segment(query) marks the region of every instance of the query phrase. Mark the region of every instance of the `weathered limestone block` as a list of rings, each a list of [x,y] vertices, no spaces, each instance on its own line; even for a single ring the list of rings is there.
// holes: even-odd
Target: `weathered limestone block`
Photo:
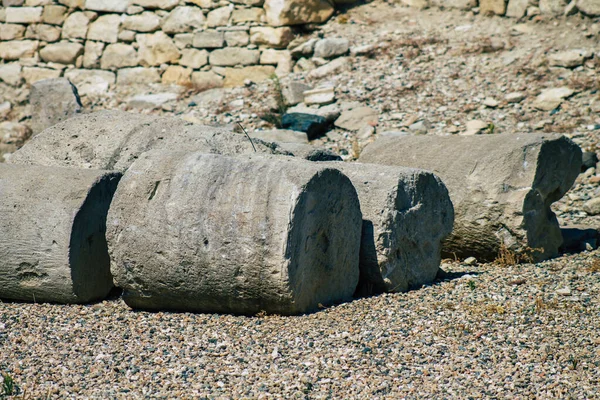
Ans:
[[[105,45],[104,43],[100,42],[86,41],[84,46],[83,67],[86,68],[91,69],[100,67],[100,59],[102,55]]]
[[[49,5],[45,6],[42,14],[42,20],[45,24],[58,25],[62,25],[66,18],[68,9],[66,7],[59,5]]]
[[[0,40],[5,41],[23,39],[25,31],[25,26],[17,24],[0,24]]]
[[[334,8],[330,2],[326,0],[265,0],[264,5],[266,17],[268,24],[273,26],[294,25],[312,23],[321,23],[327,21],[334,12]]]
[[[77,57],[83,54],[84,48],[80,43],[66,42],[61,42],[59,43],[49,44],[40,50],[40,58],[46,62],[53,62],[63,64],[74,64]]]
[[[60,77],[62,72],[58,70],[48,68],[36,67],[23,67],[22,73],[21,75],[26,84],[30,85],[36,82],[48,79],[54,79]]]
[[[181,6],[172,10],[165,19],[162,24],[162,31],[168,34],[172,34],[190,32],[197,30],[203,27],[205,19],[201,9],[197,7],[189,6]]]
[[[131,4],[141,6],[145,8],[154,9],[171,10],[179,4],[179,0],[132,0]]]
[[[107,14],[99,17],[93,22],[89,26],[87,34],[87,39],[90,40],[108,43],[116,43],[118,39],[119,29],[121,21],[121,16],[114,14]]]
[[[67,79],[62,78],[39,81],[32,85],[30,95],[30,101],[32,114],[31,127],[34,135],[49,127],[67,119],[81,112],[82,107],[76,87]]]
[[[222,88],[224,85],[224,78],[218,75],[211,71],[197,71],[193,72],[191,78],[193,86],[199,91],[203,91],[215,88]]]
[[[213,28],[221,26],[227,26],[230,17],[232,12],[231,8],[227,6],[218,8],[211,11],[207,14],[207,18],[206,22],[207,26]]]
[[[432,173],[417,169],[357,163],[335,162],[324,164],[338,169],[351,179],[358,193],[363,217],[360,267],[361,275],[359,290],[362,294],[405,291],[432,282],[435,278],[440,267],[442,242],[452,231],[454,216],[453,208],[446,186]]]
[[[41,23],[42,19],[43,7],[8,7],[6,10],[6,23],[19,23],[26,24]]]
[[[489,14],[502,15],[506,13],[506,0],[480,0],[479,2],[480,12],[485,15]]]
[[[260,51],[243,48],[231,47],[232,48],[217,49],[210,53],[209,58],[209,64],[217,66],[225,66],[248,65],[258,64],[260,57]]]
[[[241,9],[237,9],[232,12],[231,19],[232,23],[235,24],[255,22],[261,22],[264,17],[264,9],[260,8],[243,8]]]
[[[85,0],[85,9],[90,10],[104,12],[125,13],[129,4],[129,0]]]
[[[89,17],[83,12],[76,12],[69,15],[66,19],[63,25],[62,37],[66,39],[70,38],[77,39],[84,39],[87,37],[87,33],[90,21]]]
[[[142,66],[158,66],[164,63],[175,63],[180,58],[181,54],[179,50],[170,37],[161,31],[159,31],[153,34],[140,34],[136,36],[136,40],[139,45],[139,49],[138,53],[139,57],[139,61]]]
[[[256,83],[265,81],[271,78],[275,72],[275,68],[272,66],[268,66],[250,66],[242,68],[226,68],[225,73],[224,87],[236,87],[243,86],[247,80]]]
[[[516,18],[521,18],[525,16],[529,5],[529,0],[510,0],[507,7],[506,16]]]
[[[563,15],[565,9],[567,5],[567,0],[539,0],[539,4],[540,10],[543,14],[552,15],[554,16]]]
[[[134,15],[130,15],[124,16],[121,26],[123,29],[130,30],[138,32],[154,32],[160,28],[161,20],[159,16],[152,12],[143,12],[143,13]]]
[[[82,303],[103,299],[113,286],[105,234],[107,212],[121,174],[111,172],[65,168],[0,164],[0,184],[2,216],[0,220],[0,298],[39,302]]]
[[[255,45],[276,48],[286,48],[293,39],[294,37],[292,30],[288,27],[272,28],[274,27],[254,27],[250,29],[250,42]]]
[[[138,65],[138,54],[132,46],[120,43],[109,44],[104,51],[100,60],[101,69],[116,69],[126,67],[132,67]]]
[[[356,192],[349,179],[337,170],[291,158],[272,158],[259,155],[231,157],[198,153],[154,151],[143,154],[129,169],[120,184],[107,219],[107,239],[115,283],[124,289],[123,299],[130,307],[154,310],[168,309],[201,312],[215,312],[253,315],[262,311],[288,315],[315,311],[321,306],[350,299],[357,285],[359,273],[358,262],[361,231],[361,214]]]
[[[600,1],[596,0],[577,0],[576,4],[578,9],[583,13],[591,17],[595,17],[600,16]]]
[[[142,84],[159,83],[161,80],[158,68],[133,67],[135,68],[127,68],[119,69],[117,75],[117,85]]]
[[[472,256],[487,260],[494,259],[502,246],[516,252],[528,253],[536,260],[543,260],[557,255],[562,239],[556,216],[550,209],[551,204],[559,199],[569,190],[578,174],[581,166],[581,150],[570,139],[556,135],[522,134],[455,136],[444,137],[430,136],[410,136],[380,139],[365,148],[359,159],[363,162],[421,168],[432,171],[441,177],[448,188],[455,210],[455,224],[453,233],[443,246],[447,255]]]
[[[14,41],[0,42],[0,58],[6,61],[17,60],[21,58],[26,58],[33,57],[39,45],[39,41],[27,40],[18,40]]]
[[[190,123],[178,118],[162,118],[118,111],[102,111],[97,113],[80,115],[51,127],[30,140],[10,158],[10,163],[18,163],[125,171],[142,153],[150,149],[176,149],[230,155],[254,153],[254,147],[243,134],[235,134],[228,130],[197,125]],[[258,152],[270,154],[292,155],[288,152],[279,150],[270,144],[254,139],[254,145]],[[116,84],[120,84],[118,76]]]
[[[247,31],[228,31],[224,33],[224,38],[228,46],[233,47],[243,47],[248,45],[250,41],[250,37]]]
[[[193,41],[193,47],[200,48],[220,48],[224,47],[225,41],[224,32],[213,30],[208,30],[206,31],[197,32],[194,36]]]
[[[464,10],[469,10],[478,6],[478,0],[431,0],[431,5],[439,7],[448,8],[452,8]]]
[[[43,24],[28,25],[25,35],[26,39],[31,39],[38,40],[51,43],[59,40],[61,35],[61,28],[55,26]]]
[[[184,49],[180,52],[182,52],[182,56],[180,60],[179,59],[179,64],[194,69],[198,69],[207,64],[208,64],[208,52],[204,50],[190,49]]]
[[[64,77],[73,83],[77,88],[79,95],[84,96],[108,94],[109,87],[115,84],[116,76],[114,72],[91,69],[71,69],[65,72]]]
[[[22,69],[21,65],[17,62],[12,63],[0,64],[0,80],[12,86],[18,86],[21,81],[21,73]]]
[[[191,83],[191,76],[192,70],[181,66],[169,66],[165,71],[162,76],[162,81],[163,85],[173,85],[171,84],[180,85],[187,85]]]

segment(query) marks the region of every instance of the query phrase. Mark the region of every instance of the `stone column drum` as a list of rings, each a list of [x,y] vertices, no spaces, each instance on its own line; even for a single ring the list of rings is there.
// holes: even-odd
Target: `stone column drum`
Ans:
[[[400,292],[432,282],[435,278],[440,266],[442,240],[446,238],[452,230],[454,215],[453,207],[446,186],[433,173],[418,169],[357,163],[332,162],[324,164],[338,169],[350,178],[357,191],[363,216],[363,225],[360,264],[361,276],[358,293],[362,295],[385,292]]]
[[[296,314],[317,310],[321,306],[350,299],[356,288],[359,276],[359,252],[362,220],[357,194],[349,179],[337,170],[293,158],[256,155],[231,157],[217,155],[156,150],[143,154],[128,170],[120,184],[109,213],[107,233],[111,263],[116,285],[124,289],[124,301],[133,308],[245,314],[267,313]]]
[[[538,261],[557,256],[562,238],[556,215],[551,211],[551,204],[561,198],[571,187],[579,173],[582,160],[581,149],[566,137],[553,134],[502,134],[498,135],[456,136],[411,136],[381,139],[366,147],[359,159],[364,162],[420,168],[431,171],[440,176],[448,188],[455,211],[455,223],[453,232],[444,245],[445,255],[462,257],[474,256],[482,260],[493,260],[502,247],[521,254],[527,259]]]
[[[92,170],[83,170],[67,168],[0,164],[0,288],[0,298],[36,302],[82,303],[103,299],[113,287],[105,233],[107,213],[121,173]]]

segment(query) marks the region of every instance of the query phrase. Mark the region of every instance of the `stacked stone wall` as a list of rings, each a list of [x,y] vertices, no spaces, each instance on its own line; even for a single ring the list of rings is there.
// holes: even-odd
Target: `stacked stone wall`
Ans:
[[[324,22],[333,12],[333,6],[326,2],[320,2],[326,5],[299,16],[296,11],[274,10],[267,0],[208,0],[3,0],[0,10],[0,80],[12,85],[30,84],[38,80],[65,76],[76,84],[94,80],[96,90],[102,91],[115,84],[155,83],[188,85],[192,84],[204,89],[215,87],[240,85],[248,76],[255,80],[266,79],[274,73],[285,75],[292,70],[292,57],[286,49],[294,37],[291,25],[310,22]]]

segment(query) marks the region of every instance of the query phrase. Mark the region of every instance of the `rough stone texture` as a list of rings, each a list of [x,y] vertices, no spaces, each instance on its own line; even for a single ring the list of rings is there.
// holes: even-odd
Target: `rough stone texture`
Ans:
[[[28,25],[25,36],[27,39],[31,39],[38,40],[46,42],[55,42],[59,40],[61,35],[61,28],[53,26],[44,24],[37,24],[35,25]]]
[[[562,239],[556,217],[550,208],[551,204],[561,198],[570,188],[579,172],[581,163],[581,149],[567,138],[558,135],[522,134],[505,134],[498,135],[447,137],[413,136],[383,138],[366,147],[361,155],[360,162],[367,162],[421,168],[432,171],[440,176],[448,187],[455,210],[455,222],[454,231],[443,247],[447,255],[470,256],[493,260],[501,246],[517,252],[529,252],[535,261],[557,256]]]
[[[134,0],[130,2],[134,5],[138,5],[145,8],[156,9],[170,10],[177,6],[180,0]]]
[[[162,83],[165,85],[169,85],[173,84],[180,85],[187,85],[191,83],[191,76],[192,70],[181,66],[169,66],[165,71],[162,76]]]
[[[193,86],[198,90],[201,91],[207,90],[215,88],[219,88],[223,87],[224,83],[224,78],[218,75],[211,71],[199,71],[197,72],[193,72],[191,77]]]
[[[80,43],[63,42],[59,43],[51,44],[43,48],[39,53],[41,59],[47,62],[53,62],[63,64],[74,64],[77,57],[83,54],[84,47]]]
[[[61,74],[61,70],[49,69],[51,68],[29,67],[23,67],[22,72],[22,77],[26,84],[30,85],[36,82],[48,79],[52,79],[59,78]]]
[[[105,237],[106,217],[113,194],[121,174],[112,172],[51,167],[0,164],[0,188],[3,213],[0,222],[0,298],[37,302],[80,303],[103,299],[113,286],[109,268],[109,259]]]
[[[25,58],[32,57],[37,49],[39,45],[39,41],[26,40],[21,41],[16,41],[0,42],[0,59],[4,59],[6,61],[17,60],[21,58]]]
[[[306,133],[304,132],[280,129],[275,130],[261,131],[256,131],[251,134],[251,138],[257,138],[268,142],[289,143],[301,143],[308,144],[308,138]]]
[[[349,179],[337,170],[290,158],[268,158],[259,155],[232,157],[194,153],[154,151],[144,154],[130,168],[120,183],[107,220],[107,240],[116,284],[124,289],[123,300],[133,308],[246,314],[253,315],[262,311],[287,315],[316,311],[320,306],[350,299],[358,282],[358,263],[361,229],[361,214],[356,192]]]
[[[161,20],[155,13],[149,12],[142,12],[144,13],[133,15],[129,15],[125,16],[122,22],[121,26],[122,28],[138,32],[153,32],[160,28]]]
[[[144,152],[150,149],[167,149],[197,151],[229,155],[255,153],[252,145],[243,134],[235,134],[228,130],[192,124],[178,118],[162,118],[118,111],[102,111],[97,113],[80,115],[49,128],[29,141],[10,158],[9,162],[17,163],[124,171]],[[278,150],[271,145],[255,139],[254,144],[258,152],[270,154],[289,155],[288,151]]]
[[[223,7],[210,11],[207,15],[207,20],[206,22],[207,26],[213,28],[221,26],[225,26],[227,25],[233,9],[227,6]]]
[[[115,43],[107,46],[101,58],[100,63],[102,69],[114,69],[126,67],[133,67],[138,65],[138,54],[132,46],[120,43]]]
[[[85,0],[85,9],[89,10],[105,12],[125,13],[129,4],[129,0]]]
[[[254,83],[261,82],[271,78],[275,72],[275,68],[271,66],[249,66],[242,68],[226,68],[225,73],[225,78],[223,83],[224,87],[234,87],[243,86],[247,80]]]
[[[577,0],[576,4],[578,9],[583,13],[589,16],[595,17],[600,16],[600,1],[596,0]]]
[[[49,5],[44,8],[42,15],[42,21],[47,24],[58,25],[62,25],[67,17],[67,7],[59,5]]]
[[[336,162],[325,164],[338,169],[350,178],[356,189],[359,197],[363,219],[360,265],[361,275],[359,291],[363,294],[379,293],[384,291],[397,292],[403,291],[433,282],[440,267],[442,242],[452,231],[454,216],[453,208],[447,189],[440,179],[430,172],[416,169],[369,164]]]
[[[250,29],[250,40],[254,45],[276,48],[286,48],[293,39],[294,37],[292,30],[288,27],[275,28],[271,27],[254,27]]]
[[[489,14],[504,15],[506,12],[506,0],[480,0],[479,5],[481,14]]]
[[[83,61],[83,67],[91,69],[100,67],[100,59],[106,44],[100,42],[86,41],[85,43]]]
[[[326,21],[334,13],[334,7],[326,0],[265,0],[264,6],[267,22],[271,25],[275,26],[304,24],[311,23],[321,23]]]
[[[63,25],[62,38],[84,39],[87,37],[87,33],[90,21],[86,14],[82,12],[75,12],[67,17]]]
[[[183,7],[178,7],[171,11],[162,24],[162,31],[169,34],[192,32],[203,27],[205,20],[202,10],[196,7],[182,6]]]
[[[158,69],[154,68],[135,67],[133,68],[127,68],[119,69],[117,73],[117,85],[130,84],[142,84],[146,85],[150,83],[157,83],[161,81],[160,75]]]
[[[567,6],[567,0],[539,0],[539,7],[542,13],[542,14],[553,15],[557,16],[563,14],[566,6]]]
[[[209,61],[211,65],[220,66],[250,65],[259,63],[260,51],[242,48],[232,47],[230,48],[218,49],[211,52],[209,56]]]
[[[219,31],[211,30],[206,31],[198,32],[194,35],[193,42],[193,47],[202,48],[220,48],[225,46],[225,40],[224,33]]]
[[[63,78],[38,81],[32,86],[30,94],[30,101],[32,112],[31,127],[34,135],[43,130],[75,115],[81,112],[82,107],[76,87],[67,79]]]
[[[8,7],[6,10],[6,23],[20,23],[27,24],[38,23],[42,22],[42,17],[43,7]]]
[[[25,29],[26,29],[23,25],[15,24],[0,24],[0,40],[5,41],[22,39],[24,37]]]
[[[507,5],[506,16],[516,18],[521,18],[525,16],[527,9],[529,5],[529,0],[510,0]]]
[[[195,69],[197,69],[207,64],[208,62],[208,52],[204,50],[188,49],[181,50],[182,56],[180,60],[179,59],[179,64],[185,66]]]
[[[160,31],[153,34],[141,34],[136,36],[136,39],[139,45],[139,52],[140,64],[143,66],[157,66],[169,62],[174,63],[180,58],[181,54],[179,50],[175,45],[171,38],[163,32]]]
[[[116,78],[115,73],[108,71],[88,69],[72,69],[65,72],[64,77],[73,83],[77,88],[79,95],[83,96],[100,95],[108,93],[108,89],[115,84]]]
[[[116,43],[118,39],[119,29],[121,18],[119,15],[111,14],[99,16],[98,19],[90,24],[87,34],[87,39],[97,41],[109,43]]]
[[[438,7],[451,8],[459,9],[464,10],[469,10],[478,6],[478,0],[431,0],[431,4]]]
[[[349,43],[348,39],[342,38],[327,38],[318,41],[315,45],[314,52],[314,57],[328,58],[332,58],[337,57],[343,55],[347,53],[349,49]]]
[[[12,63],[0,64],[0,80],[5,82],[10,85],[15,86],[19,85],[21,81],[21,76],[22,66],[17,62]]]

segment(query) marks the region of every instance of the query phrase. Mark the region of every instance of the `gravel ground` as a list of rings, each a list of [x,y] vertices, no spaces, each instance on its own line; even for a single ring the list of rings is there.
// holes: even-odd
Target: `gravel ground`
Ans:
[[[307,316],[291,317],[264,316],[248,317],[130,311],[118,296],[94,305],[70,306],[0,302],[0,371],[11,376],[23,398],[324,398],[541,398],[600,399],[600,250],[565,256],[538,265],[467,265],[456,262],[444,263],[445,279],[411,292],[360,299]],[[598,52],[598,22],[573,17],[556,21],[538,20],[517,25],[514,20],[484,17],[462,12],[419,11],[378,2],[351,9],[310,35],[349,37],[354,45],[385,43],[373,57],[352,57],[353,69],[312,83],[334,83],[339,101],[358,101],[380,112],[378,131],[409,129],[408,121],[428,120],[430,135],[462,131],[467,120],[476,119],[495,124],[495,133],[544,131],[565,133],[588,151],[596,151],[600,137],[597,56],[594,61],[573,70],[547,67],[546,54],[575,47]],[[227,90],[210,106],[191,105],[192,93],[183,94],[178,102],[147,113],[174,114],[214,125],[242,121],[249,130],[271,127],[258,116],[271,110],[276,100],[272,83]],[[600,227],[600,216],[591,216],[582,211],[583,202],[600,194],[596,169],[581,175],[571,192],[554,207],[561,223]],[[531,105],[541,89],[566,85],[579,91],[555,112],[541,112]],[[313,144],[327,146],[351,158],[356,140],[362,147],[377,136],[357,139],[356,134],[335,130]],[[128,88],[97,99],[84,99],[88,109],[128,108],[124,100],[139,88]],[[27,122],[27,88],[14,89],[0,85],[0,97],[18,99],[9,118]],[[506,93],[524,91],[526,99],[517,105],[502,102]],[[486,97],[498,100],[497,108],[483,105]],[[161,92],[165,88],[149,86],[144,92]],[[291,79],[305,80],[301,73]]]
[[[12,376],[27,398],[304,398],[308,399],[409,398],[556,398],[591,399],[600,397],[600,264],[597,251],[561,258],[535,265],[517,266],[444,264],[445,278],[419,290],[361,299],[306,316],[292,317],[264,316],[248,317],[195,314],[132,312],[118,297],[95,305],[78,306],[8,303],[0,304],[0,369]]]

